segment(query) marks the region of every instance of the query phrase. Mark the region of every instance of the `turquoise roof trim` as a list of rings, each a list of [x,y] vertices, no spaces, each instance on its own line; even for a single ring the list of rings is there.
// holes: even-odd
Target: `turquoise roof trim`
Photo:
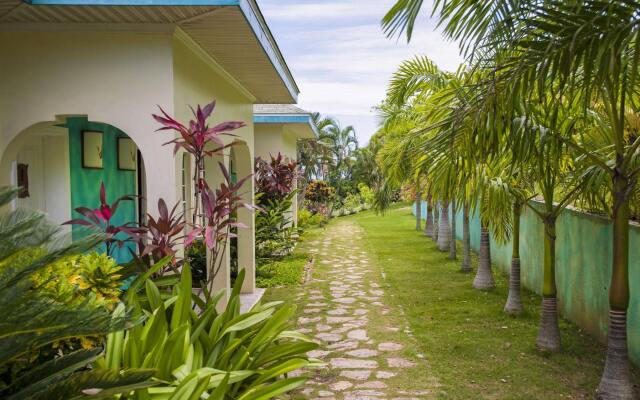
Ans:
[[[253,120],[254,124],[308,124],[311,128],[315,136],[318,137],[319,135],[317,128],[312,119],[310,115],[254,115]]]
[[[177,7],[182,6],[236,6],[240,8],[244,17],[250,26],[256,38],[287,88],[295,104],[299,93],[299,89],[264,19],[257,5],[254,0],[23,0],[24,2],[35,6],[58,5],[95,6],[173,6]]]

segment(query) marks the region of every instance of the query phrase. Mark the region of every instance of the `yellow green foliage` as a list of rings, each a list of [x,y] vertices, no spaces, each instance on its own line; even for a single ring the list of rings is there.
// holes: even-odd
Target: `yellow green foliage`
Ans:
[[[104,306],[110,309],[119,301],[121,282],[121,268],[110,256],[93,252],[86,254],[66,257],[49,265],[41,271],[33,276],[33,281],[40,294],[62,303],[71,304],[78,304],[88,300],[99,306]],[[40,249],[28,250],[36,253],[40,252]]]

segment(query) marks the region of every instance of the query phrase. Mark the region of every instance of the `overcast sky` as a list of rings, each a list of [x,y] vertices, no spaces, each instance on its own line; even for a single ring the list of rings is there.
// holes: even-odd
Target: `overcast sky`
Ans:
[[[387,39],[381,31],[380,20],[395,0],[257,0],[301,91],[298,103],[302,108],[337,117],[344,126],[351,125],[355,127],[360,142],[363,146],[376,130],[376,119],[372,108],[383,99],[389,77],[402,61],[419,54],[426,55],[444,69],[455,70],[461,59],[456,45],[444,40],[429,19],[429,12],[423,12],[410,44],[406,44],[406,40]]]

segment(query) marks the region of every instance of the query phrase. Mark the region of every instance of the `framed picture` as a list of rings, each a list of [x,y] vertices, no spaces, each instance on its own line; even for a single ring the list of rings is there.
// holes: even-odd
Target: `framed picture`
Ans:
[[[137,168],[137,154],[138,152],[137,147],[132,139],[125,137],[119,137],[117,142],[118,152],[118,169],[122,170],[135,171]]]
[[[103,169],[103,133],[98,131],[82,131],[82,164],[83,168],[98,169]]]

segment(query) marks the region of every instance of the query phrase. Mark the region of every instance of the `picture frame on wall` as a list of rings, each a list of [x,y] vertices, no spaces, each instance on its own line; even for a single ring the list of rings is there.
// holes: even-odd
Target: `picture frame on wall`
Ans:
[[[131,138],[125,137],[119,137],[117,141],[118,167],[119,170],[134,171],[137,169],[137,162],[138,151],[137,147],[135,143]]]
[[[99,131],[83,131],[81,136],[82,148],[82,167],[92,169],[103,169],[103,133]]]

